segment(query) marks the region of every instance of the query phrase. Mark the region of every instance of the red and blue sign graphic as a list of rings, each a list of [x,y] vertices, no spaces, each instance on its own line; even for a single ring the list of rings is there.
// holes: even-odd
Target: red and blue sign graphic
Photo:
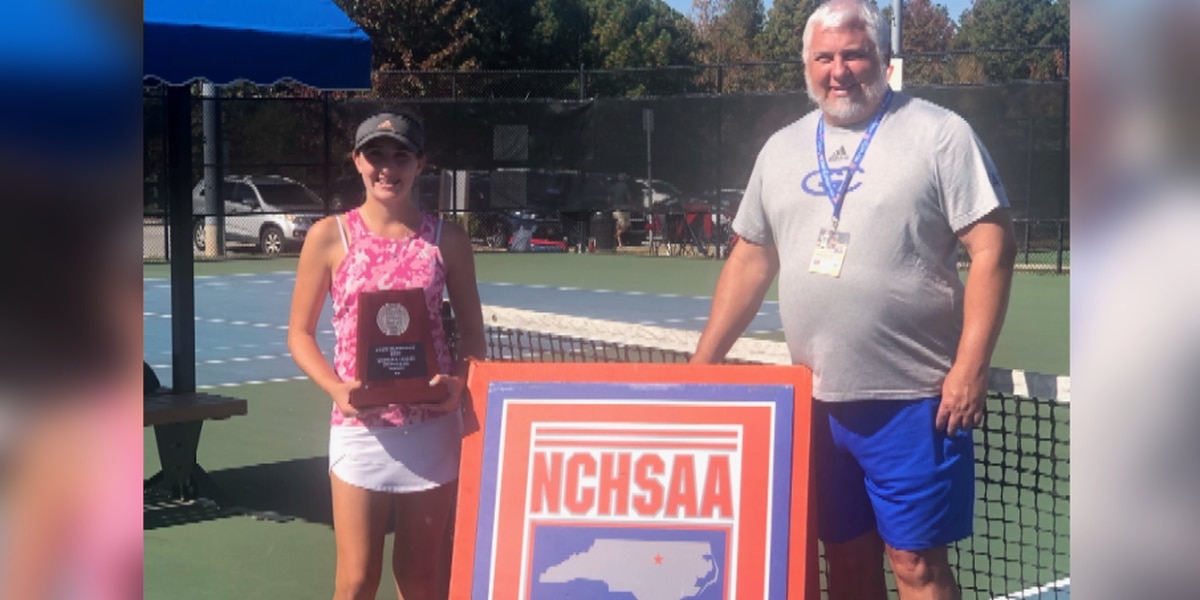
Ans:
[[[793,385],[503,382],[493,381],[487,389],[469,589],[471,599],[508,598],[526,600],[573,598],[656,600],[786,599],[793,484]]]

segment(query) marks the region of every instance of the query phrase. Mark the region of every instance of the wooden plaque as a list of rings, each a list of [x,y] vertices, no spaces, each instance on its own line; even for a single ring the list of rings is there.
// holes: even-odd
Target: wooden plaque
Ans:
[[[384,290],[360,293],[358,303],[356,376],[363,386],[351,392],[350,403],[358,408],[394,404],[438,402],[447,398],[448,391],[446,385],[430,386],[429,381],[439,370],[424,289]]]

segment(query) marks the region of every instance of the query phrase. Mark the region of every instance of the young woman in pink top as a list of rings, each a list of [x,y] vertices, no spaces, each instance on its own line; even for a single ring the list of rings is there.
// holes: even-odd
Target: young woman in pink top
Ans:
[[[335,599],[374,598],[381,579],[383,546],[390,518],[395,526],[392,567],[399,595],[406,600],[444,598],[448,574],[446,537],[456,492],[462,425],[460,405],[465,381],[465,363],[453,363],[441,323],[442,293],[447,293],[458,323],[460,359],[485,357],[486,348],[471,245],[464,228],[421,210],[410,192],[425,163],[422,124],[413,115],[384,113],[367,118],[357,129],[352,157],[366,190],[362,206],[317,222],[310,231],[300,255],[289,325],[288,347],[300,368],[331,397],[330,473],[337,558]],[[395,404],[359,409],[349,403],[350,392],[362,384],[355,378],[358,294],[368,290],[423,288],[438,362],[431,385],[448,386],[448,400],[437,404]],[[314,335],[327,294],[332,300],[336,345],[332,363],[320,351]]]

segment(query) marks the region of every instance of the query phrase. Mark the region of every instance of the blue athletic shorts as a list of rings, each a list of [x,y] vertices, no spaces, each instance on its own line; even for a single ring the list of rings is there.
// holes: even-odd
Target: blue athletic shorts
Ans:
[[[974,499],[974,455],[971,431],[959,432],[952,437],[936,430],[935,423],[940,397],[908,401],[886,400],[882,401],[814,402],[814,455],[819,538],[828,543],[846,542],[877,529],[884,542],[895,549],[916,551],[939,547],[968,537],[972,534]]]

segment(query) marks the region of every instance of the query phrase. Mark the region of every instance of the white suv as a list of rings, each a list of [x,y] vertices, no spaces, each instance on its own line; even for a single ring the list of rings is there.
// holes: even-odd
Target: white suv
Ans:
[[[225,210],[225,241],[254,244],[262,254],[275,255],[289,248],[301,245],[310,226],[324,216],[326,210],[321,198],[300,182],[281,176],[226,176],[222,192]],[[197,250],[204,251],[206,241],[205,219],[210,213],[206,206],[204,181],[194,187],[192,196],[194,217],[193,239]]]

